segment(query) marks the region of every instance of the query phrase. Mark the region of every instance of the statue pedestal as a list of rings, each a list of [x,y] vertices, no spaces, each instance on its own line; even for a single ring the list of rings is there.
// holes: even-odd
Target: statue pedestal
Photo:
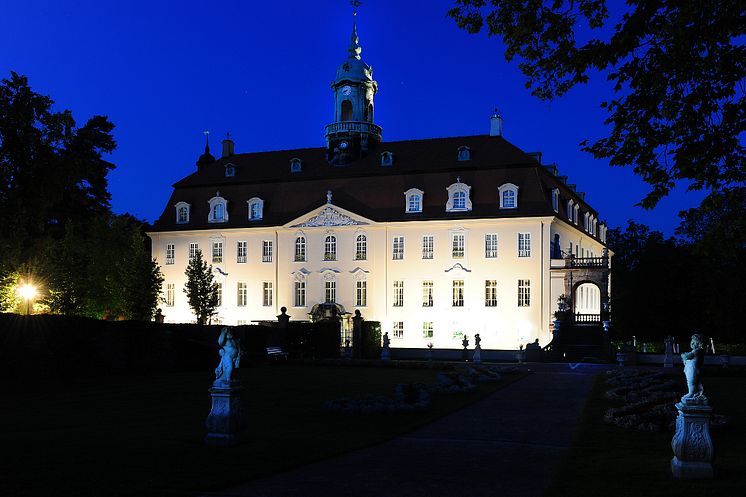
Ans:
[[[244,439],[246,424],[244,409],[241,403],[241,395],[245,389],[236,383],[229,386],[214,386],[209,390],[212,398],[212,406],[206,422],[208,433],[204,442],[209,445],[226,446],[237,445]]]
[[[390,349],[388,345],[384,344],[381,351],[381,360],[384,361],[389,361],[391,360]]]
[[[697,404],[692,402],[684,403],[680,402],[676,404],[678,415],[676,422],[676,431],[671,443],[674,455],[671,461],[671,468],[674,479],[713,479],[712,461],[714,457],[714,448],[709,429],[712,409],[706,402]]]
[[[481,345],[480,347],[479,345],[475,347],[475,349],[473,357],[473,363],[476,364],[481,364]]]

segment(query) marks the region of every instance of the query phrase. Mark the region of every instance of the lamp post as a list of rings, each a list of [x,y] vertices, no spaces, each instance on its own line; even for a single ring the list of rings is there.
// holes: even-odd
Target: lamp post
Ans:
[[[37,292],[35,287],[31,283],[27,283],[22,286],[18,289],[19,294],[24,301],[25,299],[26,305],[26,315],[30,315],[30,303],[35,297]]]

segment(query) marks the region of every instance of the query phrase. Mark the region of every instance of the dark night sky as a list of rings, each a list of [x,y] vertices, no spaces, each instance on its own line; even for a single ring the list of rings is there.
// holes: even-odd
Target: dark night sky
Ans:
[[[160,215],[171,192],[171,184],[192,172],[203,145],[203,130],[211,130],[213,154],[219,155],[219,142],[229,130],[236,143],[236,153],[322,146],[324,125],[332,121],[332,95],[330,87],[337,66],[344,61],[352,23],[351,7],[343,0],[264,2],[228,1],[114,1],[0,0],[0,77],[5,78],[13,70],[27,76],[34,91],[52,96],[58,109],[70,108],[80,124],[93,114],[107,114],[114,123],[118,149],[108,158],[118,166],[109,176],[113,209],[153,221]],[[603,137],[605,113],[597,105],[611,94],[603,76],[554,102],[541,102],[529,94],[516,64],[504,62],[498,40],[461,31],[445,13],[455,0],[367,0],[359,10],[358,25],[363,60],[372,66],[380,88],[376,100],[376,122],[383,127],[384,141],[489,133],[490,111],[497,106],[504,118],[504,137],[525,151],[543,151],[545,164],[555,162],[613,228],[632,218],[670,234],[678,224],[677,211],[697,204],[702,194],[687,194],[681,186],[651,213],[634,206],[648,189],[630,168],[613,168],[578,150],[581,140]]]

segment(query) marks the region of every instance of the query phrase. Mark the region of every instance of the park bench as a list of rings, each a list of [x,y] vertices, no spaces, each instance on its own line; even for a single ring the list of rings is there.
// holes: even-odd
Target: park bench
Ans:
[[[281,357],[287,360],[289,354],[283,350],[281,346],[271,346],[266,348],[266,352],[269,359],[278,359]]]

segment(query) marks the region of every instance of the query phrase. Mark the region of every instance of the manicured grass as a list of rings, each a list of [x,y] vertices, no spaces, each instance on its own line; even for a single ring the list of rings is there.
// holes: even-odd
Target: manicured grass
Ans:
[[[710,481],[674,480],[671,475],[670,464],[673,453],[670,445],[673,433],[642,433],[625,429],[603,423],[603,414],[611,404],[604,398],[605,384],[603,375],[599,375],[582,417],[577,435],[570,454],[563,464],[558,476],[546,496],[579,496],[630,497],[659,496],[694,497],[717,496],[726,497],[743,495],[746,487],[746,459],[744,455],[744,443],[746,439],[746,377],[704,377],[705,392],[717,414],[727,415],[730,420],[728,426],[711,430],[715,450],[715,479]],[[683,376],[678,370],[676,377],[681,380],[681,391],[685,391]]]
[[[203,441],[205,434],[204,422],[210,409],[209,387],[213,378],[211,372],[157,374],[152,376],[121,376],[27,384],[0,382],[3,392],[0,443],[5,461],[0,466],[0,495],[27,496],[83,496],[184,495],[193,491],[215,489],[375,443],[400,435],[474,402],[520,376],[506,376],[501,384],[481,384],[476,393],[433,397],[433,406],[423,413],[357,416],[323,412],[323,401],[358,393],[393,395],[394,384],[409,382],[434,382],[437,371],[389,368],[268,365],[239,369],[239,376],[249,393],[250,432],[247,444],[231,448],[206,447]]]

